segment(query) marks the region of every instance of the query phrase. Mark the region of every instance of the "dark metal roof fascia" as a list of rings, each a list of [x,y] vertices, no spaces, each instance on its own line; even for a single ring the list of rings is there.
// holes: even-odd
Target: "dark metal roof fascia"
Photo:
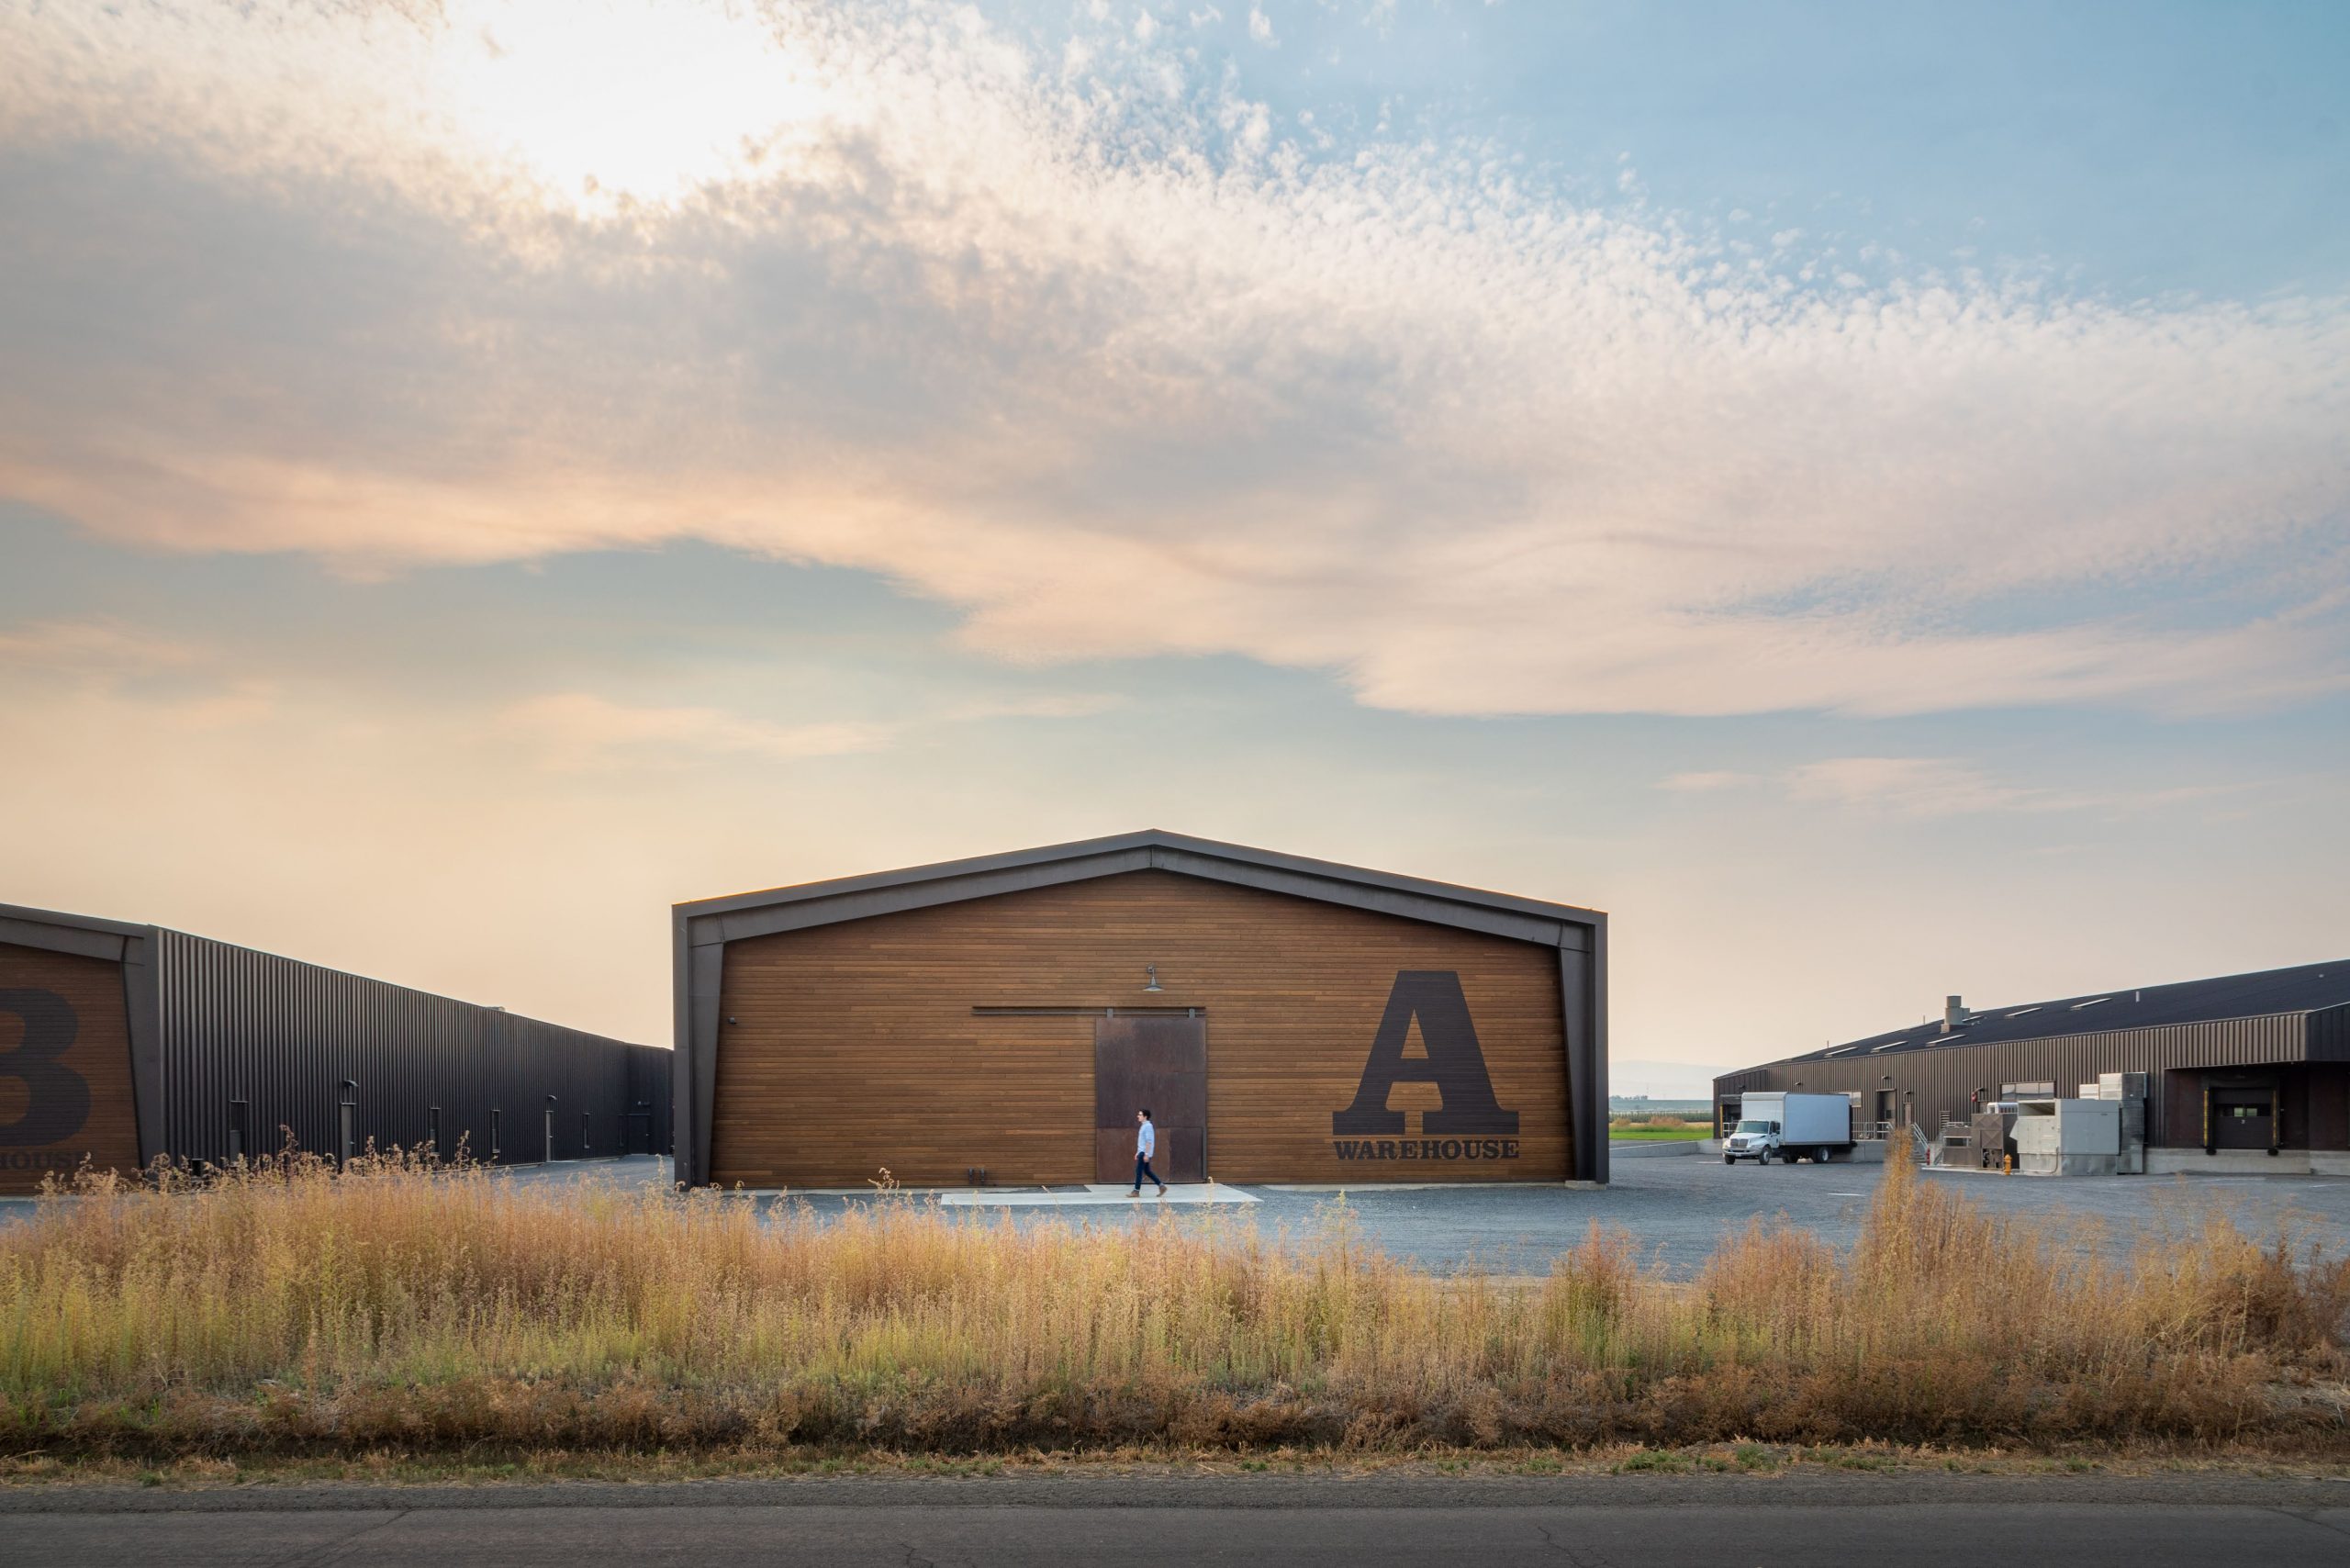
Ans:
[[[2319,1015],[2303,1009],[2145,1025],[2118,1025],[2103,1029],[2079,1029],[2047,1035],[1997,1036],[1980,1040],[1930,1038],[1878,1054],[1875,1059],[1891,1060],[1942,1051],[2015,1046],[2055,1045],[2101,1036],[2163,1033],[2272,1019],[2311,1019]],[[1872,1059],[1869,1051],[1862,1049],[1833,1058],[1817,1050],[1762,1063],[1716,1078],[1718,1085],[1723,1078],[1788,1066],[1833,1063],[1840,1065]]]
[[[1016,892],[1149,868],[1148,851],[1134,849],[1037,863],[962,869],[960,865],[925,869],[928,874],[910,879],[906,873],[888,873],[889,882],[872,886],[878,879],[860,877],[779,890],[767,902],[703,914],[693,905],[678,906],[688,926],[689,945],[699,946]]]
[[[118,961],[124,959],[128,942],[149,938],[153,927],[100,918],[0,903],[0,943]]]
[[[701,901],[676,905],[694,946],[1144,869],[1160,869],[1550,945],[1583,948],[1606,917],[1600,912],[1151,830],[1145,832]]]

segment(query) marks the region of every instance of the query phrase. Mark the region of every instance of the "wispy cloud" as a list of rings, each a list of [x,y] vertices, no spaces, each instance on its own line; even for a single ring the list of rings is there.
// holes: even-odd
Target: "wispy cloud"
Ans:
[[[51,678],[96,677],[114,678],[185,667],[199,659],[200,651],[184,641],[157,635],[115,620],[44,620],[0,627],[0,665]]]
[[[1972,765],[1948,757],[1849,756],[1815,761],[1792,769],[1780,780],[1791,799],[1909,817],[1934,817],[1997,812],[2065,812],[2088,810],[2144,810],[2199,801],[2239,791],[2244,786],[2234,784],[2081,791],[2007,783]]]
[[[1671,775],[1660,782],[1659,788],[1676,793],[1707,793],[1736,789],[1755,782],[1755,775],[1728,770],[1682,772]]]
[[[784,760],[879,750],[892,738],[888,725],[845,722],[785,725],[754,720],[710,707],[631,705],[588,693],[553,694],[516,704],[507,715],[517,733],[540,747],[549,766],[564,769],[613,765],[624,759],[636,764],[663,761],[681,767],[691,756],[733,755]]]
[[[1879,714],[2042,701],[2226,709],[2338,689],[2350,678],[2340,520],[2350,504],[2350,309],[2341,299],[2149,305],[2069,295],[2044,283],[1917,273],[1877,285],[1806,283],[1798,235],[1768,258],[1642,210],[1581,207],[1488,144],[1298,146],[1172,28],[1144,37],[1120,9],[1038,56],[962,9],[919,4],[891,21],[848,5],[691,11],[455,0],[413,19],[397,6],[19,13],[0,41],[0,490],[118,535],[192,550],[308,550],[375,569],[688,538],[868,571],[964,610],[969,645],[1020,661],[1222,652],[1338,673],[1366,702],[1415,711],[1740,713],[1797,706]],[[725,740],[752,748],[828,743],[788,732]]]
[[[1938,816],[1994,811],[2052,809],[2063,801],[2049,791],[1999,783],[1976,768],[1948,758],[1871,756],[1830,758],[1798,767],[1785,777],[1786,790],[1793,799],[1886,812],[1904,816]]]
[[[937,725],[1024,718],[1063,719],[1088,716],[1113,705],[1112,699],[1082,694],[959,704],[926,717],[779,723],[711,706],[635,704],[585,691],[544,694],[511,705],[502,717],[505,724],[536,749],[545,767],[564,771],[612,767],[681,767],[715,758],[734,757],[782,761],[881,751],[901,744]]]

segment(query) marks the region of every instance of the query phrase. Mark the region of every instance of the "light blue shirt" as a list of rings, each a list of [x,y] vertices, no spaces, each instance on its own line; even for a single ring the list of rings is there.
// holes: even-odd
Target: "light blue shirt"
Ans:
[[[1146,1120],[1139,1125],[1136,1150],[1138,1157],[1147,1160],[1155,1154],[1155,1128],[1149,1121]]]

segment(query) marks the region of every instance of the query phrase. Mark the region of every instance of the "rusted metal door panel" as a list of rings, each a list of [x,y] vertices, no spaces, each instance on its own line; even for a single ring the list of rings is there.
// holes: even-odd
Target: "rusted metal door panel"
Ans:
[[[1102,1182],[1133,1181],[1136,1111],[1148,1108],[1157,1129],[1158,1152],[1153,1168],[1164,1181],[1201,1182],[1205,1175],[1206,1067],[1205,1020],[1199,1016],[1111,1016],[1097,1020],[1094,1026],[1096,1110],[1096,1180]]]

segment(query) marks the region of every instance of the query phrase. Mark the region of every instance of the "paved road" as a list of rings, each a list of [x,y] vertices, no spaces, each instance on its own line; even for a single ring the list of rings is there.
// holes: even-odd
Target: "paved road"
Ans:
[[[1897,1562],[1910,1568],[2006,1562],[2144,1568],[2254,1560],[2265,1568],[2337,1567],[2350,1559],[2350,1483],[2257,1481],[2068,1484],[2078,1477],[1953,1486],[1937,1478],[1869,1477],[1855,1486],[1785,1478],[1705,1477],[1679,1486],[1622,1485],[1623,1478],[1471,1481],[1248,1477],[1227,1480],[1021,1479],[962,1483],[868,1481],[416,1490],[337,1489],[174,1494],[74,1491],[0,1493],[0,1534],[12,1563],[170,1562],[176,1568],[427,1562],[438,1568],[529,1568],[537,1564],[829,1564],[919,1568],[996,1564],[1147,1564],[1149,1568],[1255,1562],[1363,1568],[1443,1563],[1609,1565]]]

